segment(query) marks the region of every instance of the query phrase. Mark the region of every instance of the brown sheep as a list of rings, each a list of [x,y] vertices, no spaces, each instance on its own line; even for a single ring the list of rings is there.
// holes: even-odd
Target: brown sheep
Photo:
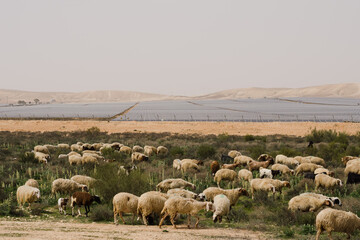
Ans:
[[[221,168],[224,169],[229,169],[233,170],[237,167],[241,165],[240,163],[235,163],[233,164],[223,164]]]
[[[257,161],[266,161],[270,160],[274,161],[274,158],[268,154],[262,154],[258,157]]]
[[[268,160],[264,162],[260,162],[253,160],[248,163],[249,170],[251,171],[255,170],[259,170],[261,168],[259,167],[267,168],[269,165],[273,163],[273,160]]]
[[[71,201],[70,205],[72,208],[72,216],[74,216],[74,209],[77,204],[78,208],[78,216],[81,216],[80,208],[83,204],[84,205],[86,213],[85,211],[85,214],[87,218],[90,211],[90,206],[92,203],[94,201],[100,204],[101,203],[100,198],[99,196],[95,195],[92,196],[92,195],[86,192],[75,192],[71,197]]]
[[[211,173],[213,177],[220,168],[220,163],[219,165],[218,161],[212,161],[210,167]]]

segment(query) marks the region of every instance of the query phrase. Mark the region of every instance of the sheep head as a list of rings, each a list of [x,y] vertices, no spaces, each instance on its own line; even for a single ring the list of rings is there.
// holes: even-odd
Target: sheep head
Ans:
[[[341,188],[343,186],[342,181],[339,179],[337,179],[336,182],[336,184],[340,186]]]
[[[93,195],[92,197],[91,195],[91,200],[96,202],[100,204],[101,204],[101,201],[99,196],[95,195]]]
[[[207,202],[206,205],[206,211],[215,211],[215,208],[212,202]]]
[[[240,196],[244,195],[245,196],[249,196],[249,194],[247,190],[243,188],[238,188],[238,195]]]
[[[291,187],[290,182],[288,181],[282,181],[283,188],[284,187]]]
[[[334,204],[329,198],[325,200],[325,205],[330,207],[334,207]]]

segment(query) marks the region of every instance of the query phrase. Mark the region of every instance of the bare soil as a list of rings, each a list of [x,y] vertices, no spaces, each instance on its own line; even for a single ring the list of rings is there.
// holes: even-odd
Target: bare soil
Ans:
[[[244,122],[163,122],[146,122],[128,121],[124,122],[120,121],[98,121],[78,120],[68,121],[46,120],[0,120],[0,131],[18,131],[33,132],[56,131],[66,132],[77,131],[84,131],[92,127],[97,127],[102,131],[110,133],[137,132],[141,132],[148,133],[152,132],[157,133],[168,132],[174,134],[197,134],[204,135],[213,134],[217,135],[225,133],[232,135],[245,135],[249,134],[256,135],[270,135],[279,134],[283,135],[304,136],[311,132],[311,130],[315,128],[319,130],[323,129],[327,130],[331,129],[353,135],[360,132],[360,123],[344,122],[326,122],[322,123],[318,122],[268,122],[264,123]]]
[[[239,240],[243,239],[250,240],[254,239],[264,240],[269,238],[262,233],[229,228],[209,228],[189,229],[185,226],[179,225],[179,229],[174,229],[170,226],[165,226],[160,230],[158,226],[130,225],[119,225],[99,223],[93,223],[89,224],[81,223],[77,223],[66,221],[55,222],[47,221],[8,221],[0,220],[0,239],[44,239],[48,240],[65,239],[131,239],[139,240],[146,239],[174,239],[186,240],[193,239],[197,240],[204,239],[235,239]]]

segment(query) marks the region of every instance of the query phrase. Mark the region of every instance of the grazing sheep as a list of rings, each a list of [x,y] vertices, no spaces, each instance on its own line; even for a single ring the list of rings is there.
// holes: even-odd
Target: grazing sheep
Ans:
[[[88,143],[84,143],[81,147],[82,147],[82,151],[89,150],[94,150],[94,148],[92,148],[92,145]]]
[[[72,180],[78,183],[86,185],[88,188],[93,187],[91,186],[95,183],[96,179],[93,178],[88,176],[82,175],[75,175],[69,179]]]
[[[359,161],[356,159],[352,160],[350,160],[347,164],[344,171],[346,176],[350,173],[360,174],[360,161]]]
[[[241,155],[239,156],[238,156],[234,158],[234,162],[235,164],[239,164],[244,166],[249,165],[247,164],[251,161],[255,161],[250,157]]]
[[[220,168],[220,164],[216,161],[212,161],[210,165],[210,169],[212,177],[213,175],[214,177],[216,173]]]
[[[350,172],[347,177],[347,182],[345,183],[350,184],[355,184],[360,183],[360,174],[358,174]]]
[[[130,193],[122,192],[120,192],[113,197],[113,202],[114,222],[116,224],[118,224],[117,215],[119,215],[123,223],[124,224],[125,224],[125,220],[123,218],[123,213],[131,213],[133,214],[132,223],[134,223],[135,215],[137,214],[137,210],[138,202],[139,197]]]
[[[144,154],[148,156],[151,156],[157,153],[157,148],[156,148],[153,146],[146,146],[148,145],[144,146]]]
[[[205,209],[208,211],[213,209],[213,204],[210,202],[203,202],[197,201],[193,199],[178,197],[172,197],[167,200],[166,200],[164,204],[164,208],[162,209],[161,213],[163,216],[159,224],[159,228],[161,228],[163,222],[168,215],[170,215],[170,220],[174,228],[176,228],[176,226],[174,220],[177,214],[187,214],[188,216],[188,228],[190,228],[191,215],[197,218],[197,222],[195,224],[195,228],[198,228],[199,218],[197,215],[200,210]]]
[[[338,205],[341,206],[342,206],[342,204],[341,200],[337,197],[328,197],[324,195],[311,192],[308,192],[300,194],[300,196],[310,196],[315,197],[319,199],[330,199],[333,203]]]
[[[346,166],[348,162],[348,161],[356,159],[359,159],[360,161],[360,158],[359,157],[351,156],[346,156],[342,158],[341,159],[342,163]]]
[[[313,172],[318,168],[323,168],[323,166],[314,164],[315,163],[303,163],[299,165],[295,170],[296,174],[295,174],[296,176],[301,173],[306,172]]]
[[[270,169],[279,171],[283,174],[290,175],[294,175],[294,170],[290,169],[287,165],[279,164],[275,164],[270,167],[272,168]]]
[[[166,147],[162,146],[158,146],[157,149],[157,155],[161,155],[164,156],[168,154],[168,149]]]
[[[343,232],[347,234],[347,238],[349,239],[355,230],[360,229],[360,219],[355,213],[328,208],[321,211],[316,217],[316,230],[317,228],[316,240],[319,240],[320,234],[321,236],[322,231],[328,231],[328,238],[332,240],[331,232]]]
[[[133,153],[138,152],[139,153],[143,153],[144,152],[144,148],[138,145],[134,145],[136,146],[133,146],[132,151]]]
[[[70,147],[71,151],[80,152],[82,151],[82,146],[78,144],[72,144]]]
[[[82,156],[74,155],[70,155],[68,158],[69,164],[71,165],[76,164],[74,165],[79,165],[83,163],[83,158]]]
[[[177,170],[181,170],[181,163],[180,159],[174,159],[173,162],[173,168]]]
[[[70,148],[69,144],[60,143],[58,144],[57,145],[58,149],[65,150],[71,149]]]
[[[129,176],[131,171],[133,171],[137,169],[136,165],[132,165],[134,166],[119,166],[118,175],[122,174],[120,173],[124,173],[128,176]]]
[[[242,169],[238,172],[238,176],[239,180],[242,180],[250,182],[253,178],[253,176],[252,172],[246,169]]]
[[[119,151],[122,146],[124,146],[124,145],[118,142],[114,142],[112,143],[111,144],[111,148],[114,150]]]
[[[18,187],[16,194],[18,203],[21,207],[26,203],[30,204],[29,205],[28,207],[30,208],[32,203],[40,199],[40,191],[39,189],[34,187],[28,186],[23,185],[23,186]]]
[[[271,160],[269,160],[262,162],[254,161],[256,160],[249,161],[248,166],[250,171],[259,170],[260,168],[261,167],[266,168],[271,164],[273,163],[273,160],[269,159]]]
[[[38,145],[34,147],[34,152],[40,152],[45,154],[49,154],[50,153],[48,148],[46,146]]]
[[[331,190],[337,186],[343,187],[342,186],[342,181],[339,179],[334,178],[329,176],[325,174],[320,174],[315,176],[315,190],[316,190],[320,187],[326,188]]]
[[[78,216],[82,216],[81,215],[80,209],[83,204],[85,208],[85,214],[87,218],[90,211],[90,206],[94,201],[100,204],[101,203],[100,198],[100,197],[96,195],[92,195],[86,192],[75,192],[71,197],[71,202],[70,206],[72,207],[72,215],[74,218],[74,212],[75,206],[78,206]]]
[[[148,225],[148,222],[146,218],[150,216],[155,214],[159,216],[164,206],[165,201],[170,197],[167,194],[154,191],[150,191],[143,194],[139,197],[138,202],[137,213],[140,218],[141,216],[145,225]]]
[[[227,169],[221,169],[217,171],[214,177],[214,181],[217,182],[217,186],[220,187],[220,183],[223,179],[224,180],[232,182],[233,185],[236,180],[237,182],[237,178],[238,174],[233,170]]]
[[[93,143],[91,146],[91,148],[97,151],[101,151],[100,150],[103,145],[103,143]]]
[[[289,202],[288,205],[289,205],[288,209],[292,211],[312,212],[316,212],[319,209],[324,206],[334,207],[334,203],[328,198],[323,199],[312,196],[304,195],[294,196]]]
[[[59,154],[58,157],[59,160],[64,160],[68,159],[68,155],[66,154]]]
[[[306,163],[311,163],[310,158],[308,157],[298,156],[296,156],[293,158],[299,162],[299,164]]]
[[[236,204],[240,196],[248,196],[248,192],[243,188],[230,189],[226,190],[221,188],[214,187],[210,187],[206,189],[205,189],[202,194],[205,195],[206,200],[210,201],[214,201],[215,196],[221,194],[223,194],[228,197],[230,201],[230,205],[233,206]]]
[[[283,181],[275,179],[263,179],[269,182],[273,185],[275,186],[275,190],[279,192],[280,193],[282,193],[282,188],[285,187],[290,187],[290,183],[287,181]]]
[[[180,178],[175,178],[177,179],[168,179],[164,180],[158,184],[157,183],[156,189],[160,190],[158,191],[166,192],[170,189],[179,188],[186,188],[186,187],[190,188],[194,190],[196,189],[195,185]]]
[[[241,165],[239,164],[224,164],[220,167],[224,169],[229,169],[233,170],[237,167]]]
[[[67,198],[59,198],[58,201],[58,205],[59,213],[62,214],[66,215],[66,209],[67,203],[69,199]]]
[[[197,196],[199,195],[195,193],[184,189],[178,188],[174,188],[176,189],[171,189],[167,191],[167,194],[170,196],[174,196],[172,195],[179,196],[186,198],[190,198],[195,199],[200,198]]]
[[[274,161],[273,157],[268,154],[262,154],[258,157],[257,161],[266,161],[271,160],[273,163]]]
[[[190,170],[197,172],[200,172],[200,169],[198,165],[192,162],[183,162],[185,163],[181,163],[181,169],[182,173],[185,173],[189,171]]]
[[[271,178],[271,180],[274,176],[279,175],[280,175],[281,172],[278,170],[273,170],[260,167],[259,171],[260,175],[260,178]]]
[[[221,162],[224,163],[232,163],[234,160],[235,159],[230,157],[230,156],[222,154],[220,160],[221,158]]]
[[[24,185],[26,186],[30,186],[35,188],[39,188],[39,186],[38,182],[34,179],[28,179]]]
[[[182,159],[181,162],[181,164],[183,164],[187,162],[194,163],[198,165],[203,165],[203,161],[202,160],[190,159]]]
[[[149,157],[143,154],[144,153],[137,152],[133,152],[131,156],[132,163],[134,164],[138,162],[147,161],[149,160]]]
[[[39,152],[34,152],[35,159],[38,160],[39,163],[43,163],[47,164],[48,160],[50,159],[50,155],[45,153]]]
[[[299,163],[296,159],[288,157],[287,157],[284,155],[277,155],[275,159],[275,163],[283,164],[288,166],[291,167],[295,167],[299,165]]]
[[[50,151],[48,152],[54,152],[58,149],[57,146],[49,144],[42,145],[45,147]]]
[[[240,152],[235,150],[232,150],[228,152],[228,156],[234,159],[235,157],[240,156],[241,156],[241,153]]]
[[[96,156],[88,154],[84,155],[83,154],[82,160],[82,164],[86,164],[88,163],[95,164],[99,164],[98,158]]]
[[[228,214],[230,210],[230,200],[223,194],[218,194],[220,195],[216,195],[214,199],[214,203],[213,207],[215,211],[213,215],[213,219],[214,223],[216,223],[218,220],[220,224],[222,221],[222,217],[228,215]]]
[[[318,175],[311,172],[304,172],[303,176],[305,177],[303,178],[312,179],[310,180],[315,180],[315,176]]]
[[[252,197],[253,200],[254,198],[255,192],[258,191],[263,191],[272,192],[273,194],[273,199],[275,196],[276,189],[274,185],[268,181],[267,180],[269,179],[265,179],[255,178],[257,179],[252,179],[250,182]]]
[[[72,180],[60,178],[57,179],[55,179],[52,183],[52,194],[55,195],[56,195],[57,192],[65,194],[65,193],[70,194],[74,193],[73,192],[81,190],[82,191],[88,191],[88,187],[86,185],[78,183]]]
[[[66,155],[69,156],[69,157],[73,155],[76,156],[80,156],[81,158],[81,154],[77,152],[73,151],[70,152]]]
[[[130,147],[126,146],[122,146],[119,151],[128,155],[130,155],[132,153],[132,149]]]
[[[325,160],[319,157],[309,156],[310,160],[310,162],[315,164],[324,166],[325,168],[326,164],[325,161],[323,161]]]
[[[317,168],[316,170],[315,168],[314,174],[325,174],[330,176],[334,176],[334,172],[327,170],[329,169],[323,168]]]

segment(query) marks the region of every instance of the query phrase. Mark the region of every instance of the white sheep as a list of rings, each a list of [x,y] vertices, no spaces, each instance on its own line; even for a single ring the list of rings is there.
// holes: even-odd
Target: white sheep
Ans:
[[[214,199],[214,203],[213,207],[215,211],[213,215],[213,221],[215,222],[219,221],[220,224],[222,221],[222,217],[227,215],[229,213],[230,209],[230,201],[227,196],[226,196],[223,194],[218,194],[220,195],[216,195]]]
[[[164,206],[161,212],[163,215],[159,224],[159,228],[161,228],[163,222],[168,215],[170,216],[170,220],[174,228],[176,228],[176,226],[174,220],[177,214],[187,214],[188,216],[188,228],[190,228],[191,215],[197,218],[197,222],[195,224],[195,228],[197,228],[198,227],[199,219],[198,215],[197,215],[200,210],[205,209],[208,211],[213,209],[213,204],[210,202],[202,202],[194,200],[194,199],[179,197],[175,196],[177,197],[172,197],[165,201]]]
[[[144,148],[138,145],[134,145],[136,146],[133,146],[132,150],[133,154],[135,152],[143,153],[144,152]]]
[[[71,151],[81,152],[82,150],[82,146],[78,144],[72,144],[70,147]]]
[[[348,161],[356,159],[359,161],[360,161],[360,158],[359,157],[351,156],[346,156],[342,158],[341,159],[342,163],[346,166],[348,162]]]
[[[130,155],[132,153],[132,149],[130,147],[126,146],[122,146],[119,151],[125,154]]]
[[[82,156],[82,162],[80,163],[85,164],[89,163],[94,164],[99,164],[98,158],[92,155],[85,154],[87,155]]]
[[[175,178],[177,179],[168,179],[164,180],[158,184],[157,184],[156,188],[160,191],[166,192],[170,189],[179,188],[186,188],[186,187],[190,188],[194,190],[196,189],[196,187],[195,185],[180,178]]]
[[[267,168],[260,167],[259,172],[259,173],[260,178],[271,178],[272,180],[273,176],[271,169],[267,169]]]
[[[343,187],[342,186],[342,181],[339,179],[334,178],[329,176],[325,174],[320,174],[315,176],[315,188],[316,190],[320,187],[326,188],[331,190],[337,186]]]
[[[177,170],[181,170],[181,163],[180,159],[174,159],[173,162],[173,168]]]
[[[38,160],[39,164],[40,163],[48,164],[47,163],[50,158],[50,155],[42,152],[34,152],[35,159]]]
[[[75,175],[69,179],[72,180],[78,183],[86,185],[89,188],[93,186],[93,185],[96,181],[97,180],[93,178],[88,176],[82,175]]]
[[[311,192],[308,192],[300,194],[300,196],[310,196],[315,197],[319,199],[330,199],[333,203],[338,205],[341,206],[342,206],[342,204],[341,200],[337,197],[330,197],[320,194]]]
[[[57,144],[58,149],[65,150],[71,149],[70,148],[69,144],[62,143],[58,143],[60,144]]]
[[[70,155],[68,158],[69,164],[71,165],[76,164],[74,165],[79,165],[83,163],[83,159],[82,156],[80,156],[73,154],[74,155]]]
[[[298,156],[296,156],[293,158],[299,162],[299,164],[306,163],[311,163],[310,158],[308,157]]]
[[[51,191],[53,195],[56,195],[56,193],[66,193],[71,195],[73,192],[80,191],[88,191],[88,187],[86,185],[78,183],[72,180],[68,179],[58,178],[59,179],[55,179],[52,183],[52,191]]]
[[[59,160],[64,160],[68,159],[68,155],[66,154],[59,154],[58,157]]]
[[[17,190],[16,197],[17,195],[17,201],[20,206],[22,206],[26,203],[30,204],[29,205],[29,209],[31,207],[31,203],[32,203],[40,199],[40,191],[39,189],[34,187],[28,186],[22,185],[24,186],[20,186]]]
[[[137,213],[140,218],[141,216],[145,225],[149,225],[148,224],[146,217],[147,217],[152,214],[152,215],[155,214],[159,216],[164,206],[165,201],[170,197],[167,194],[159,192],[154,191],[150,191],[145,193],[140,196],[138,200]]]
[[[281,164],[275,164],[271,166],[271,169],[274,170],[279,171],[283,174],[287,174],[292,175],[294,174],[294,170],[290,169],[287,165]]]
[[[250,182],[252,197],[253,200],[254,198],[255,192],[258,191],[263,191],[272,192],[273,194],[273,199],[275,196],[276,189],[274,185],[268,181],[267,180],[269,179],[265,179],[255,178],[257,179],[252,179]]]
[[[28,179],[25,183],[24,185],[26,186],[30,186],[35,188],[39,188],[39,186],[38,182],[34,179]]]
[[[228,156],[234,159],[235,157],[243,155],[238,151],[236,150],[231,150],[228,152]]]
[[[50,151],[48,152],[54,152],[59,148],[57,146],[49,144],[42,145],[45,147]]]
[[[200,170],[199,166],[195,163],[191,162],[184,162],[186,163],[181,163],[181,169],[182,173],[185,173],[191,170],[192,171],[199,172]]]
[[[50,153],[48,148],[46,146],[38,145],[34,147],[34,152],[40,152],[45,154],[49,154]]]
[[[295,170],[296,174],[295,174],[296,176],[301,173],[306,172],[313,172],[318,168],[323,168],[323,166],[322,165],[318,165],[313,163],[303,163],[299,165]]]
[[[62,214],[66,215],[66,208],[67,202],[70,200],[67,198],[60,198],[58,200],[58,204],[59,212],[60,214],[64,213]]]
[[[325,174],[331,176],[335,175],[333,174],[335,173],[325,168],[317,168],[316,170],[315,168],[314,174]]]
[[[216,172],[214,177],[214,181],[217,182],[218,187],[220,187],[220,183],[223,179],[224,180],[232,182],[233,185],[236,180],[237,182],[238,177],[238,173],[237,175],[236,171],[229,169],[221,169]]]
[[[144,145],[144,154],[148,156],[151,156],[157,153],[157,148],[153,147],[155,146],[150,146],[146,145],[145,147]]]
[[[226,190],[221,188],[214,187],[210,187],[206,189],[205,189],[202,194],[205,196],[206,200],[210,201],[214,201],[215,196],[221,194],[223,194],[229,198],[231,206],[234,206],[237,202],[240,196],[248,196],[248,192],[243,188],[229,189]]]
[[[133,152],[131,156],[131,159],[133,164],[144,161],[148,161],[149,159],[149,157],[142,153],[138,152]]]
[[[311,212],[315,212],[319,209],[324,206],[334,207],[334,203],[328,198],[322,199],[324,198],[319,198],[309,195],[301,195],[293,197],[289,202],[288,205],[289,205],[288,209],[292,211],[299,211],[306,212],[310,211]]]
[[[123,223],[124,224],[125,224],[125,220],[123,218],[123,213],[131,213],[133,214],[132,223],[134,223],[134,219],[136,214],[137,214],[138,201],[139,197],[130,193],[122,192],[120,192],[113,197],[113,202],[114,222],[116,224],[118,224],[117,217],[117,215],[119,215]]]
[[[238,155],[240,156],[236,156],[234,159],[234,163],[237,164],[239,164],[245,166],[250,162],[253,161],[255,161],[250,157],[242,155]]]
[[[346,176],[350,173],[360,174],[360,161],[359,161],[356,159],[348,161],[344,171]]]
[[[168,154],[168,149],[166,147],[162,146],[158,146],[157,149],[157,155],[161,155],[164,156]]]
[[[295,158],[291,158],[284,155],[277,155],[275,159],[275,163],[283,164],[288,166],[291,167],[295,167],[299,165],[299,163]]]
[[[316,217],[316,230],[317,228],[316,240],[319,240],[320,234],[321,236],[322,231],[327,231],[329,239],[333,240],[331,234],[334,230],[334,232],[343,232],[347,234],[349,240],[351,236],[355,230],[360,229],[360,219],[355,213],[328,208],[321,211]]]
[[[240,171],[239,169],[238,176],[239,180],[242,180],[250,182],[253,178],[253,176],[252,172],[246,169],[241,169]]]
[[[321,157],[309,156],[310,162],[318,165],[326,166],[326,164],[324,160],[325,159],[319,158]]]
[[[185,198],[189,198],[196,199],[198,198],[198,194],[195,193],[188,190],[187,190],[180,188],[174,188],[176,189],[171,189],[167,191],[167,194],[170,196],[180,196]]]
[[[81,154],[77,152],[73,151],[70,152],[66,155],[69,157],[73,155],[78,156],[82,157],[81,156]]]

